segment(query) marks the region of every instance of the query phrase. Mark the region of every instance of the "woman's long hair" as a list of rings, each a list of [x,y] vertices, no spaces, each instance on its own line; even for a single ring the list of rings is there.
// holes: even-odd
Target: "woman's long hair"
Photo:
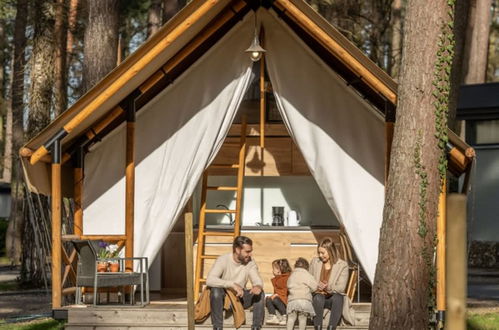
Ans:
[[[327,252],[329,256],[331,263],[331,264],[335,264],[339,259],[340,258],[340,254],[333,240],[329,237],[325,237],[318,245],[318,249],[320,247],[324,248]]]

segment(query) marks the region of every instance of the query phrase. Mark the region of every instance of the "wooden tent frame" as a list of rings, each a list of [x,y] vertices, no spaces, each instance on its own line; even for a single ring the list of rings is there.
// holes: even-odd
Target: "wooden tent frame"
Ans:
[[[62,299],[61,258],[65,256],[68,265],[72,264],[74,256],[61,255],[63,240],[74,238],[111,240],[125,246],[125,257],[133,257],[133,245],[135,162],[135,113],[180,75],[251,10],[261,7],[274,10],[278,15],[323,61],[343,78],[345,82],[364,96],[385,118],[385,180],[388,174],[397,100],[397,84],[333,27],[302,0],[269,0],[261,2],[256,0],[229,0],[226,6],[221,7],[222,0],[194,0],[183,9],[157,33],[64,113],[57,118],[43,131],[20,150],[20,155],[32,165],[41,162],[51,166],[52,222],[52,309],[60,308]],[[124,165],[126,176],[126,235],[82,235],[83,218],[81,199],[83,192],[83,161],[85,151],[124,122],[126,122],[126,158]],[[82,128],[82,124],[116,93],[126,85],[141,70],[147,67],[156,56],[184,34],[205,16],[213,18],[194,37],[159,69],[146,79],[126,97],[104,115]],[[61,169],[63,165],[72,166],[74,174],[73,191],[75,203],[75,219],[74,234],[70,237],[61,237]],[[474,150],[449,131],[449,171],[458,177],[463,173],[469,173],[474,155]],[[185,216],[187,257],[191,260],[186,267],[192,267],[192,209],[186,208]],[[438,281],[438,309],[445,311],[443,277],[439,272]],[[444,250],[444,238],[439,238],[438,265],[442,265]],[[439,235],[445,235],[441,227],[445,219],[443,210],[439,215]],[[192,291],[193,278],[188,278],[188,293]],[[83,131],[76,136],[70,134],[78,128]],[[64,278],[70,273],[70,267],[66,266]],[[445,205],[444,189],[440,205]],[[192,294],[188,302],[192,304]],[[192,269],[186,273],[192,275]]]

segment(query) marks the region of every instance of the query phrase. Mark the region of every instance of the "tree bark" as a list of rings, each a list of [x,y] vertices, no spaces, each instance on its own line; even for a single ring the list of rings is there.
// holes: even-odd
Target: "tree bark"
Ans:
[[[29,139],[34,136],[50,123],[52,103],[52,97],[54,85],[54,69],[55,37],[54,33],[55,19],[55,3],[50,0],[38,0],[34,2],[34,10],[36,14],[34,17],[34,28],[33,49],[30,61],[30,80],[29,105],[28,128],[27,134]]]
[[[401,58],[402,46],[402,8],[402,0],[394,0],[392,6],[392,15],[391,13],[392,22],[391,31],[392,29],[391,40],[391,52],[389,69],[388,71],[392,77],[397,80],[399,72]]]
[[[76,28],[79,2],[78,0],[70,0],[69,5],[68,13],[67,36],[67,47],[66,51],[67,55],[67,63],[71,63],[71,58],[73,53],[74,41],[74,36]]]
[[[153,34],[157,32],[161,26],[162,22],[162,7],[161,9],[162,0],[151,0],[151,2],[150,6],[148,10],[147,25],[147,38],[150,38]]]
[[[491,20],[491,10],[492,0],[472,0],[470,3],[470,15],[468,20],[468,24],[466,40],[467,48],[465,52],[465,67],[464,71],[465,77],[464,82],[467,84],[471,84],[484,83],[486,78],[489,38]]]
[[[54,66],[55,73],[54,96],[54,110],[55,116],[57,116],[67,109],[67,53],[66,55],[67,48],[67,9],[65,4],[65,0],[57,0],[55,16],[55,68]]]
[[[446,0],[433,1],[430,7],[425,1],[409,0],[406,14],[396,120],[383,215],[383,221],[380,234],[379,254],[373,289],[370,329],[428,329],[429,322],[430,288],[436,217],[440,184],[438,167],[441,153],[435,133],[436,118],[432,85],[437,57],[438,42],[442,24],[448,20],[448,9]]]
[[[176,13],[186,5],[186,0],[163,0],[163,18],[162,20],[163,24],[170,20]]]
[[[455,17],[460,18],[455,21],[454,27],[455,45],[455,53],[452,67],[451,80],[451,87],[449,101],[448,126],[452,130],[459,135],[461,130],[461,123],[456,120],[458,95],[459,95],[459,89],[464,78],[463,73],[463,62],[465,55],[465,49],[466,29],[468,22],[469,2],[468,0],[456,0]]]
[[[118,31],[119,17],[119,0],[88,0],[88,18],[84,36],[83,88],[85,93],[114,68],[117,62]]]
[[[25,60],[26,36],[25,37],[28,13],[28,0],[17,0],[14,33],[14,49],[12,79],[11,96],[11,106],[13,118],[13,166],[14,178],[19,177],[16,174],[20,172],[18,152],[24,142],[23,113],[24,76]],[[6,236],[6,245],[7,255],[13,264],[19,264],[21,255],[21,241],[23,224],[24,220],[22,212],[22,191],[16,188],[20,187],[18,180],[12,180],[11,189],[11,214]]]

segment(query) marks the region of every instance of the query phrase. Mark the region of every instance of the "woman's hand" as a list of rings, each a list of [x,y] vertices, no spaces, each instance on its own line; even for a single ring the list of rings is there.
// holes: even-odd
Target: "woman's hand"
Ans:
[[[322,291],[326,291],[327,287],[327,283],[322,281],[318,283],[318,289]]]

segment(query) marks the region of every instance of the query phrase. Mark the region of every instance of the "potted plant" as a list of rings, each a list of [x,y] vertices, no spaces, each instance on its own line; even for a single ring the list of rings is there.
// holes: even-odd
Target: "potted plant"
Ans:
[[[100,272],[106,272],[108,268],[108,262],[104,260],[108,258],[108,254],[107,247],[109,244],[105,242],[101,241],[99,243],[98,258],[102,260],[97,263],[97,271]]]
[[[119,254],[118,247],[116,244],[110,244],[112,245],[108,245],[106,248],[108,254],[107,258],[116,258],[118,255]],[[118,260],[111,260],[109,263],[109,270],[112,272],[118,272],[120,269]]]

